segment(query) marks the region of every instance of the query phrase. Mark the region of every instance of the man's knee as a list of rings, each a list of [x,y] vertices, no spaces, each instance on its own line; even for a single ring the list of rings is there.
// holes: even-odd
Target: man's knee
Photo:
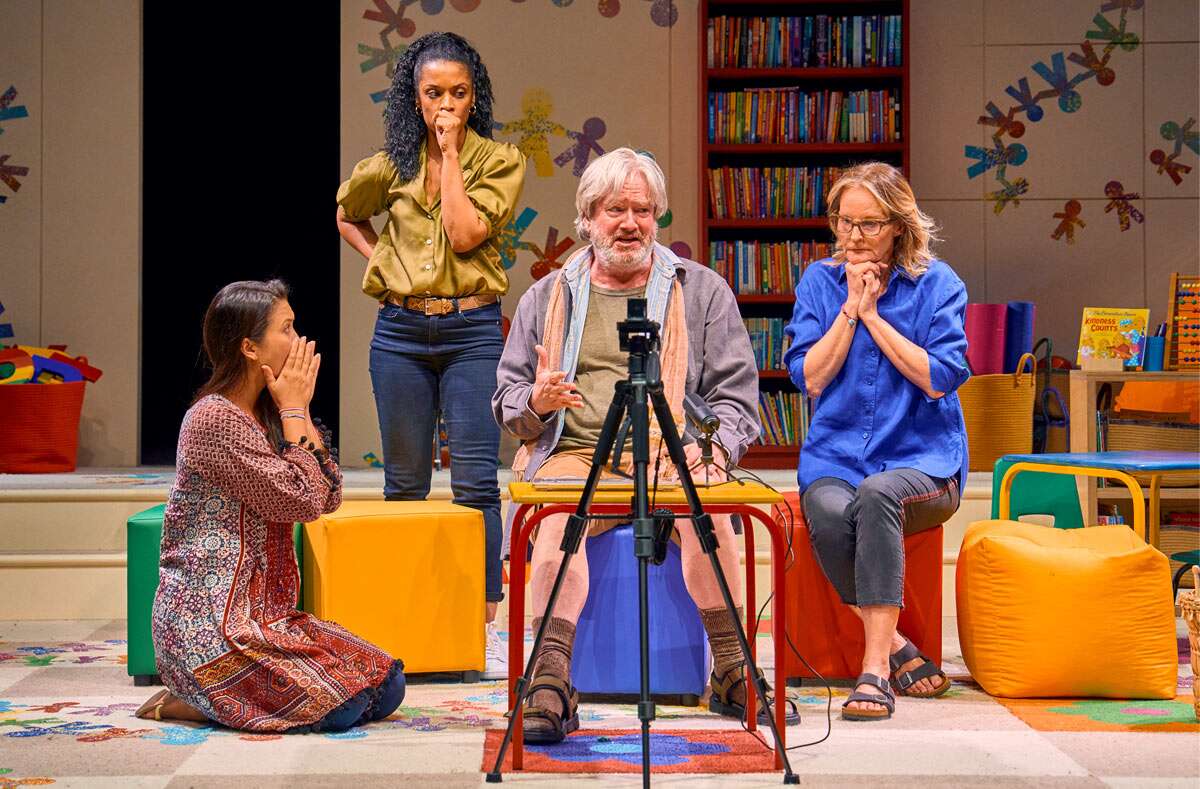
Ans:
[[[541,521],[533,541],[535,553],[543,553],[550,550],[559,551],[567,522],[567,516],[563,514],[557,514],[548,517]]]

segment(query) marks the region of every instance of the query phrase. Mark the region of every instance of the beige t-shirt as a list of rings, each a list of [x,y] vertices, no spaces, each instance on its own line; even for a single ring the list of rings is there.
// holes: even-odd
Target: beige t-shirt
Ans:
[[[645,287],[621,291],[602,288],[592,284],[589,293],[587,312],[575,377],[578,392],[583,400],[583,407],[566,409],[564,430],[554,452],[594,448],[598,442],[601,429],[611,403],[616,382],[628,376],[628,353],[620,350],[617,323],[627,318],[627,300],[644,297]]]

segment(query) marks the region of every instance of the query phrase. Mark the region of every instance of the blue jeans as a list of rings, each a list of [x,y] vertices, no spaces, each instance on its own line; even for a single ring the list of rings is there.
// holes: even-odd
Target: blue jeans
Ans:
[[[491,398],[496,388],[496,372],[503,347],[500,303],[431,317],[389,303],[380,307],[370,350],[370,371],[380,426],[385,477],[384,495],[387,500],[425,500],[431,488],[433,442],[436,413],[441,406],[448,432],[453,502],[479,510],[484,518],[486,540],[485,565],[487,602],[503,600],[500,555],[502,528],[497,471],[500,433],[491,409]]]
[[[376,688],[368,688],[325,715],[321,720],[309,727],[296,727],[293,732],[342,732],[354,727],[384,719],[397,709],[405,696],[406,684],[402,661],[396,661],[382,683]]]
[[[818,478],[804,492],[802,502],[810,538],[818,563],[844,603],[848,605],[883,605],[903,607],[904,555],[904,537],[944,524],[957,510],[961,501],[957,478],[935,478],[915,469],[899,468],[867,476],[857,488],[840,479],[829,477]]]

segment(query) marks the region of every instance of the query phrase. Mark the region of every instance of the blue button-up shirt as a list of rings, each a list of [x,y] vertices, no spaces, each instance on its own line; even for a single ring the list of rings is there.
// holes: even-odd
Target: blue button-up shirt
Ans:
[[[913,468],[938,478],[958,477],[960,491],[966,479],[968,460],[966,430],[956,390],[968,377],[964,323],[967,294],[963,282],[946,263],[934,259],[923,274],[915,278],[899,266],[893,266],[888,288],[877,304],[878,314],[905,337],[928,353],[932,389],[945,395],[933,399],[904,377],[882,351],[866,327],[859,323],[841,369],[814,402],[810,427],[800,455],[797,481],[802,492],[819,477],[836,477],[856,486],[869,475],[896,468]],[[848,320],[841,312],[848,293],[844,264],[829,265],[829,260],[811,264],[797,286],[793,316],[785,331],[791,342],[784,358],[791,380],[806,394],[803,367],[806,354],[837,320]]]

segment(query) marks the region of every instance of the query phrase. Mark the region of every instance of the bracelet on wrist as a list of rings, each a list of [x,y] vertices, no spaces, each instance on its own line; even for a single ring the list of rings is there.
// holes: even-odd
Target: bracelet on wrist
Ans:
[[[841,312],[846,318],[849,326],[852,328],[856,327],[857,323],[859,322],[857,318],[851,317],[844,307],[841,310]]]

